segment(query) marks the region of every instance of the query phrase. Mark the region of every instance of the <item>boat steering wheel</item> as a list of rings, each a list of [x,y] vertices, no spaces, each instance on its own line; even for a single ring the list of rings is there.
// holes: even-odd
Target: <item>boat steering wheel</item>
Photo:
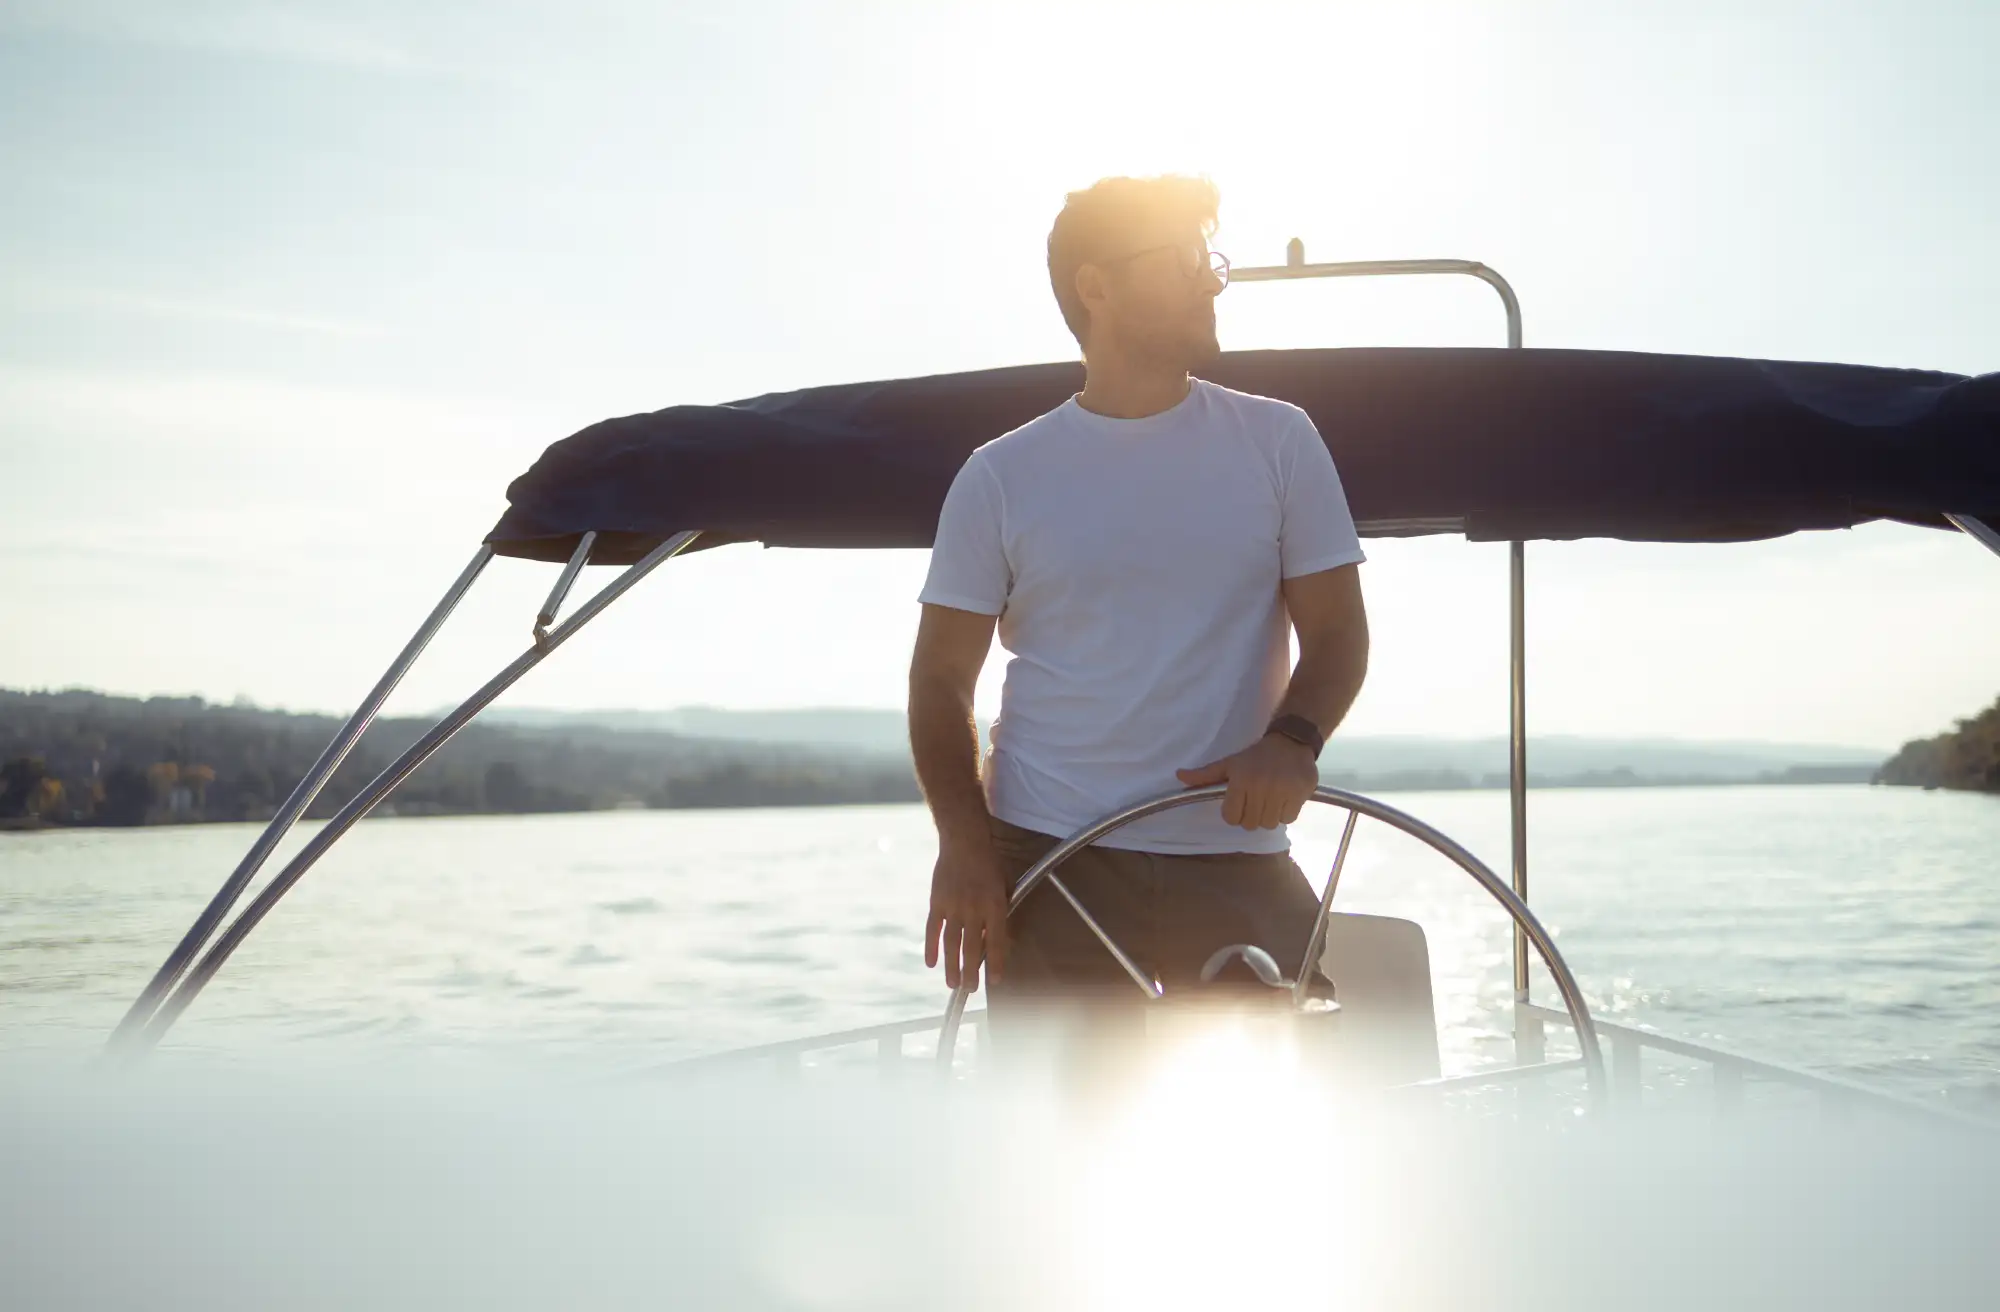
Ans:
[[[1466,849],[1436,829],[1395,808],[1360,794],[1320,785],[1309,800],[1347,810],[1348,818],[1293,991],[1295,1006],[1303,1000],[1303,986],[1323,948],[1332,901],[1357,821],[1365,815],[1417,839],[1458,866],[1498,902],[1535,948],[1559,990],[1579,1045],[1590,1105],[1601,1113],[1609,1107],[1609,1090],[1599,1042],[1583,993],[1548,932],[1516,892]],[[1170,793],[1131,805],[1091,823],[1051,849],[1023,874],[1010,895],[1009,916],[1046,880],[1068,902],[1151,1003],[1162,999],[1157,984],[1134,963],[1053,872],[1079,850],[1112,832],[1148,815],[1225,796],[1226,783]],[[940,1036],[938,1062],[948,1069],[971,988],[963,979],[953,992]]]

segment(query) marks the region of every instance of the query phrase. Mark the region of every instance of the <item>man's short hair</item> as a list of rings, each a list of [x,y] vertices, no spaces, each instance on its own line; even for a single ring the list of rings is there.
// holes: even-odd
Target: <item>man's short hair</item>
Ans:
[[[1198,225],[1205,237],[1216,229],[1220,191],[1208,178],[1166,174],[1149,178],[1113,177],[1100,180],[1088,188],[1068,194],[1049,234],[1047,252],[1051,285],[1066,324],[1081,346],[1089,326],[1088,313],[1076,291],[1076,276],[1081,265],[1126,254],[1133,233],[1162,219]]]

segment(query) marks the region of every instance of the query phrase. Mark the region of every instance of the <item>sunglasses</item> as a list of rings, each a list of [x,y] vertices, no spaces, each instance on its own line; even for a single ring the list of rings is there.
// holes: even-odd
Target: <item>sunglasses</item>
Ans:
[[[1192,279],[1198,277],[1204,269],[1213,274],[1225,288],[1229,282],[1230,260],[1219,252],[1209,250],[1202,242],[1190,243],[1172,243],[1147,248],[1110,259],[1091,261],[1103,268],[1126,262],[1159,250],[1172,250],[1177,253],[1179,266],[1183,276]]]

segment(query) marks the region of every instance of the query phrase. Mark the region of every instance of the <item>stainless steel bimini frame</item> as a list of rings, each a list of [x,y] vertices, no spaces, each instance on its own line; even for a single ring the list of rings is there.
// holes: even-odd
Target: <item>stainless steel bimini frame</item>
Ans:
[[[116,1051],[142,1052],[154,1046],[244,939],[328,848],[506,689],[646,576],[697,539],[698,531],[676,533],[627,569],[560,625],[555,622],[569,591],[593,552],[597,534],[584,533],[535,619],[530,646],[380,773],[334,816],[217,938],[215,933],[284,836],[296,824],[496,553],[483,544],[351,717],[347,720],[130,1007],[110,1039]],[[1502,901],[1515,916],[1513,959],[1517,1053],[1526,1062],[1541,1062],[1542,1022],[1556,1014],[1530,1004],[1528,969],[1531,917],[1525,917],[1528,888],[1526,788],[1525,547],[1510,542],[1510,777],[1512,888]],[[1519,301],[1504,278],[1480,262],[1457,260],[1368,261],[1307,264],[1300,240],[1289,242],[1285,265],[1234,269],[1230,281],[1243,283],[1321,278],[1427,275],[1473,276],[1493,287],[1504,303],[1508,347],[1522,347]],[[2000,531],[1970,515],[1948,515],[1953,524],[2000,555]],[[1461,523],[1362,523],[1363,531],[1463,529]],[[1569,1011],[1582,1037],[1590,1028],[1578,1005]],[[1367,813],[1386,819],[1380,803],[1368,803]],[[1568,1004],[1573,981],[1558,973]]]
[[[693,531],[675,534],[631,566],[581,606],[569,620],[549,628],[594,545],[595,534],[585,533],[537,618],[530,647],[435,725],[350,800],[274,878],[196,964],[194,960],[271,852],[304,812],[494,554],[488,545],[480,550],[356,712],[347,721],[125,1015],[110,1041],[115,1050],[139,1052],[155,1045],[249,933],[327,850],[499,695],[664,562],[688,547],[699,535]]]

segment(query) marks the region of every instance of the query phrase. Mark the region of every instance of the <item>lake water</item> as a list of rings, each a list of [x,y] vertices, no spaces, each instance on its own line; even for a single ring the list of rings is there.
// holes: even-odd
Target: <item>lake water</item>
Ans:
[[[612,1068],[939,1011],[946,992],[919,956],[933,837],[919,806],[372,820],[345,838],[248,941],[171,1034],[166,1048],[184,1054],[430,1052],[546,1058]],[[1862,787],[1541,790],[1531,796],[1532,897],[1600,1014],[1983,1112],[2000,1110],[2000,798]],[[251,826],[0,835],[0,1055],[66,1062],[91,1052],[257,832]],[[1508,923],[1464,876],[1408,838],[1363,821],[1338,906],[1415,918],[1429,934],[1447,1073],[1507,1058]],[[1385,799],[1445,830],[1501,871],[1508,853],[1504,793],[1399,794]],[[1296,856],[1316,880],[1324,878],[1343,816],[1316,806],[1294,831]],[[1557,1000],[1538,972],[1537,997]]]

